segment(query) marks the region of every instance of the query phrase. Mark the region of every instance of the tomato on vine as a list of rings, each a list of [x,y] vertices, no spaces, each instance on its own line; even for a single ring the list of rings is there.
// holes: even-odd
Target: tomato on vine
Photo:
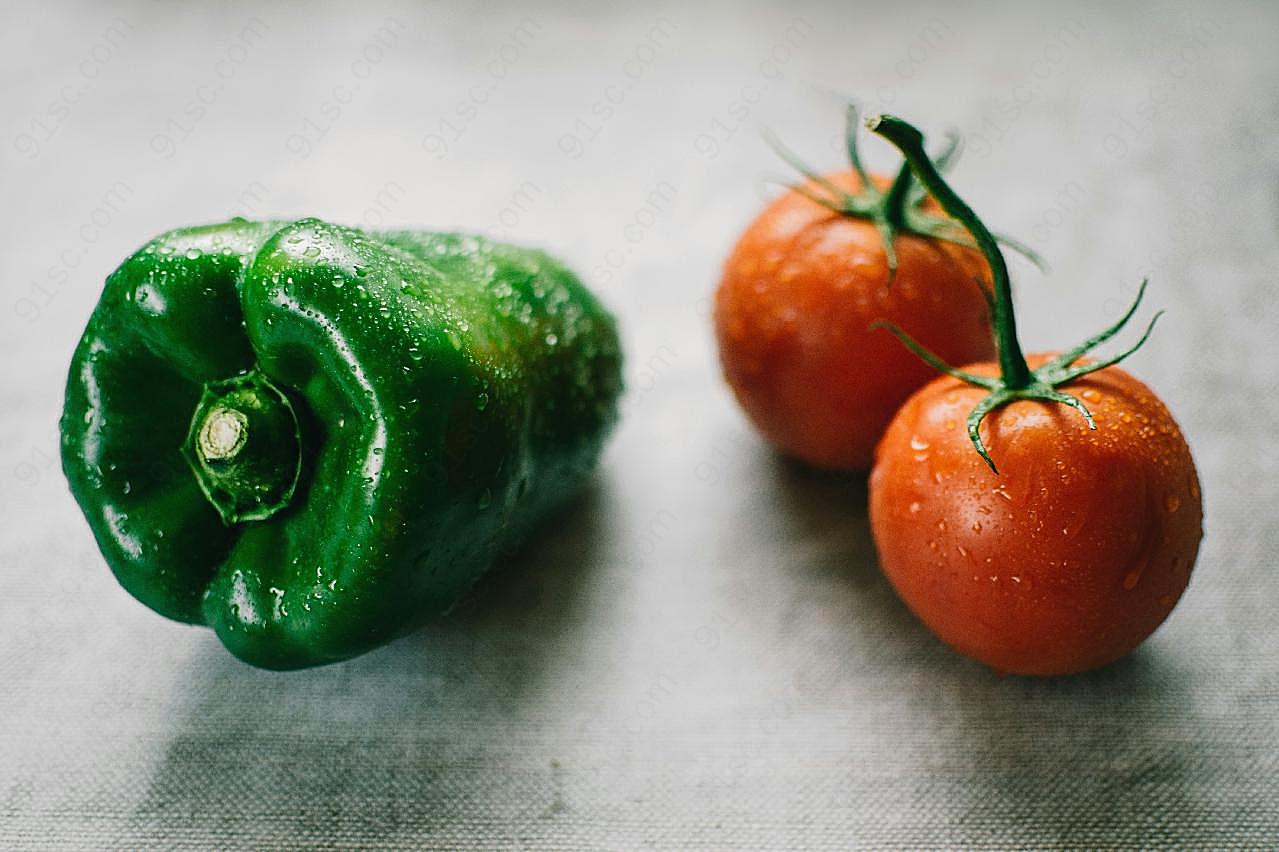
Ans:
[[[1164,621],[1186,588],[1202,537],[1202,502],[1197,472],[1186,441],[1168,410],[1152,390],[1116,365],[1146,341],[1158,315],[1135,345],[1118,355],[1093,361],[1088,353],[1120,332],[1138,309],[1146,285],[1118,323],[1065,352],[1024,357],[1017,335],[1007,267],[991,233],[947,184],[925,152],[921,132],[898,118],[874,115],[866,125],[900,149],[920,182],[947,212],[966,227],[990,264],[998,360],[958,368],[901,328],[888,328],[924,361],[944,374],[915,393],[897,414],[878,446],[870,481],[869,511],[882,571],[912,611],[949,646],[1001,672],[1048,676],[1079,672],[1101,666],[1132,651]]]
[[[887,318],[946,359],[964,362],[992,357],[988,296],[981,282],[990,274],[980,253],[959,226],[932,203],[904,163],[893,181],[867,172],[857,148],[859,121],[855,108],[848,108],[847,142],[851,171],[818,175],[778,144],[777,152],[806,178],[771,203],[746,229],[726,261],[715,304],[714,322],[724,376],[750,420],[775,447],[812,465],[827,469],[864,470],[870,468],[874,446],[903,400],[932,377],[930,369],[901,348],[885,330],[872,328],[873,321]],[[954,159],[958,141],[954,138],[937,160],[943,166]]]

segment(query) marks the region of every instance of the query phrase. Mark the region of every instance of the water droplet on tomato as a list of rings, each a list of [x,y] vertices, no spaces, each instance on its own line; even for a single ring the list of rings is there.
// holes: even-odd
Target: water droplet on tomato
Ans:
[[[1124,577],[1122,583],[1123,590],[1131,591],[1137,586],[1145,566],[1145,562],[1143,561],[1128,572]]]

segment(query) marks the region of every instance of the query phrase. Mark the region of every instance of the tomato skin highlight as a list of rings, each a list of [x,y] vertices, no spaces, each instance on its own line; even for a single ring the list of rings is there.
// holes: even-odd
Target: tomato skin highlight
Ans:
[[[1202,503],[1198,475],[1187,444],[1167,408],[1149,388],[1123,370],[1112,366],[1060,387],[1081,399],[1094,414],[1098,428],[1091,432],[1078,412],[1059,404],[1019,400],[988,414],[981,434],[1001,474],[995,475],[976,453],[966,431],[966,416],[988,392],[949,377],[939,377],[913,395],[893,420],[878,447],[870,482],[869,512],[881,568],[904,602],[946,645],[1003,673],[1049,676],[1081,672],[1102,666],[1132,651],[1164,621],[1187,586],[1202,536]],[[964,369],[983,375],[997,375],[997,365],[985,362]],[[1032,369],[1049,359],[1042,354],[1028,359]]]
[[[988,265],[976,250],[907,233],[897,236],[898,271],[890,285],[885,251],[878,231],[870,221],[843,216],[790,190],[772,202],[746,229],[727,260],[715,303],[714,320],[724,376],[745,412],[764,437],[780,450],[821,469],[868,470],[876,443],[901,403],[936,374],[885,330],[869,328],[876,319],[889,320],[952,364],[984,360],[994,357],[987,302],[976,279],[989,280]],[[827,179],[852,193],[861,187],[855,171],[830,174]]]

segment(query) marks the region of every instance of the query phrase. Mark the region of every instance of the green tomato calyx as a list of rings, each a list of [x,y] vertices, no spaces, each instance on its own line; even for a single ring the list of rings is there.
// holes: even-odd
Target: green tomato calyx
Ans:
[[[810,167],[770,132],[765,131],[765,140],[782,159],[806,179],[804,183],[781,182],[787,188],[840,215],[867,220],[874,224],[881,238],[888,268],[888,283],[893,282],[898,266],[896,239],[899,234],[906,233],[972,248],[978,247],[966,235],[963,226],[952,219],[927,212],[923,207],[928,195],[926,188],[917,183],[910,162],[904,161],[887,190],[879,189],[863,164],[858,145],[858,134],[862,126],[857,105],[849,103],[845,106],[846,120],[845,141],[850,163],[859,180],[860,188],[855,192],[844,189]],[[944,171],[957,160],[961,150],[960,135],[950,132],[944,147],[933,160],[938,170]],[[998,240],[1021,254],[1037,266],[1044,268],[1043,260],[1028,246],[1000,234]]]

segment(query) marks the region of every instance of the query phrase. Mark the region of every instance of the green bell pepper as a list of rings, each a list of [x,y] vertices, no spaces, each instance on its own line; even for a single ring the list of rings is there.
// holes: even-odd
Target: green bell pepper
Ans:
[[[307,219],[292,223],[235,221],[172,231],[148,243],[111,275],[71,362],[61,427],[63,469],[111,570],[130,593],[165,617],[211,626],[231,653],[256,666],[285,670],[344,660],[390,641],[449,609],[495,559],[583,485],[617,417],[621,356],[614,320],[571,272],[543,253],[466,235],[413,232],[364,232]]]

